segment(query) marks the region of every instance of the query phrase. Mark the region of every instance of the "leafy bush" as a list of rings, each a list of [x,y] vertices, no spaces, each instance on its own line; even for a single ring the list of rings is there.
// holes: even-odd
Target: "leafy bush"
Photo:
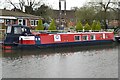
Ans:
[[[84,30],[91,30],[91,28],[89,24],[87,23],[84,28]]]
[[[99,21],[98,21],[96,25],[96,29],[95,27],[96,30],[101,30],[101,25]]]
[[[2,29],[6,29],[7,27],[6,28],[5,24],[2,24]]]
[[[97,25],[96,21],[93,21],[92,26],[91,26],[93,31],[96,30],[96,23]]]
[[[48,29],[49,30],[56,30],[55,22],[53,18]]]
[[[99,21],[97,22],[93,22],[92,25],[92,29],[93,31],[97,31],[101,30],[101,25]]]
[[[44,30],[43,24],[41,18],[38,22],[38,24],[36,28],[36,30]]]
[[[83,30],[83,27],[81,22],[79,22],[81,21],[77,22],[76,27],[77,32],[79,30]]]

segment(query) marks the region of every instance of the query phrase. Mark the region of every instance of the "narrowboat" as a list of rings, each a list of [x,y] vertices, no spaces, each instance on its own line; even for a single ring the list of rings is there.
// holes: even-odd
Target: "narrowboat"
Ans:
[[[62,46],[69,45],[67,46],[72,45],[87,45],[91,44],[90,45],[96,44],[100,43],[99,44],[109,43],[113,42],[114,38],[114,36],[113,32],[80,32],[70,33],[72,32],[60,33],[44,32],[36,33],[31,32],[30,28],[26,26],[18,25],[11,25],[7,27],[6,32],[6,36],[4,40],[2,48],[5,49],[21,48],[32,47],[38,48],[45,47]]]

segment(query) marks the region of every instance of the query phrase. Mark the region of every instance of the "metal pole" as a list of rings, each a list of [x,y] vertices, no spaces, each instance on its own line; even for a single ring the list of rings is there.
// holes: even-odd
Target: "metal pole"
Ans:
[[[59,23],[61,23],[61,13],[62,15],[61,10],[61,1],[59,0]]]

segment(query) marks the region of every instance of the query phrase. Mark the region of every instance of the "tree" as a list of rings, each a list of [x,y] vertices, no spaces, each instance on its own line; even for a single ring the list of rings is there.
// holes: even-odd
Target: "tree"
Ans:
[[[26,7],[25,8],[26,13],[30,13],[31,14],[32,13],[33,15],[33,10],[35,7],[40,5],[41,4],[41,0],[38,1],[34,0],[18,0],[20,1],[16,4],[13,2],[15,1],[9,0],[6,1],[11,4],[14,8],[14,9],[18,9],[22,11],[25,9],[22,7]]]
[[[83,27],[81,22],[79,20],[76,25],[76,30],[78,31],[79,30],[83,30]]]
[[[56,30],[55,22],[53,18],[48,29],[51,30]]]
[[[75,13],[75,14],[77,17],[78,22],[79,20],[83,22],[81,23],[85,23],[83,24],[87,23],[91,24],[93,22],[90,22],[94,20],[94,17],[96,13],[95,14],[95,9],[92,7],[86,5],[78,9],[77,10]]]
[[[53,10],[48,6],[44,4],[43,3],[40,7],[36,8],[35,8],[34,12],[35,10],[35,15],[40,16],[47,20],[49,20],[49,17],[52,17],[53,13]]]
[[[44,30],[43,24],[41,18],[38,22],[38,24],[36,28],[36,30]]]
[[[92,26],[91,26],[93,31],[96,30],[96,23],[97,25],[96,21],[93,21]]]
[[[85,31],[90,30],[91,30],[91,28],[89,24],[87,22],[84,28],[84,30],[87,30]]]
[[[100,12],[102,12],[102,17],[104,19],[102,19],[106,30],[108,28],[107,25],[107,21],[106,23],[107,18],[107,14],[108,10],[112,9],[115,10],[110,6],[113,5],[118,5],[118,2],[120,1],[116,0],[99,0],[101,1],[96,0],[94,3],[93,0],[92,0],[88,3],[92,4],[92,6],[97,7],[101,7]]]
[[[96,25],[96,26],[95,30],[99,30],[97,31],[101,30],[101,25],[99,21],[98,21]]]

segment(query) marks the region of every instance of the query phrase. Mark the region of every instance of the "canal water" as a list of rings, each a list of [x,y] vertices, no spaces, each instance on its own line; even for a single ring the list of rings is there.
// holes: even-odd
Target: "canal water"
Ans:
[[[18,50],[12,50],[2,51],[2,77],[5,78],[118,78],[118,55],[119,45],[117,44],[112,43],[110,44],[101,45],[91,46],[75,46],[51,48],[36,49]]]

